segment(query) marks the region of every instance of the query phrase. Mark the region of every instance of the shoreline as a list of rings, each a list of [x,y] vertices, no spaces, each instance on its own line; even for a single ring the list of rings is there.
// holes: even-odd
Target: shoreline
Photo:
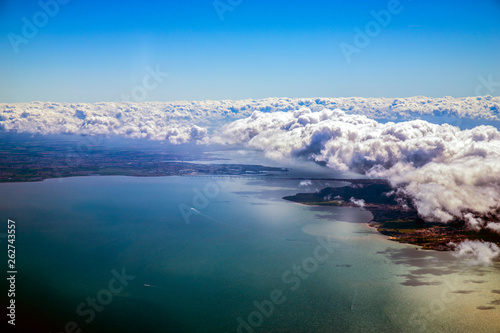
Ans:
[[[464,221],[457,219],[448,223],[425,221],[418,213],[410,198],[402,198],[405,202],[406,208],[401,207],[395,195],[385,195],[393,190],[387,180],[375,179],[362,179],[360,180],[347,180],[352,185],[341,187],[327,187],[315,193],[298,193],[294,195],[282,197],[285,200],[307,206],[324,207],[328,206],[360,208],[369,211],[373,216],[372,220],[366,224],[371,228],[375,228],[379,234],[386,236],[388,240],[415,245],[425,250],[450,251],[454,249],[456,245],[466,240],[480,240],[494,243],[500,246],[500,234],[486,230],[474,231],[468,230]]]

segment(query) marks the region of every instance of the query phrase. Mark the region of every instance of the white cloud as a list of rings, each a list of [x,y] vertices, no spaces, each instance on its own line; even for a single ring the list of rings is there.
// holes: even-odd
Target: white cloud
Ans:
[[[208,132],[206,128],[202,126],[203,120],[194,124],[193,120],[196,116],[181,108],[162,109],[161,104],[149,103],[98,103],[94,104],[76,103],[51,103],[33,102],[35,103],[5,104],[0,104],[0,128],[9,131],[48,134],[72,134],[122,136],[133,138],[143,138],[155,140],[166,140],[173,144],[204,140]]]
[[[407,98],[307,98],[303,99],[273,98],[259,100],[215,101],[144,102],[138,103],[124,102],[112,103],[61,103],[43,102],[0,104],[0,128],[11,131],[50,134],[56,133],[117,135],[135,138],[145,138],[157,140],[167,140],[172,143],[182,143],[188,140],[197,141],[207,134],[206,130],[219,126],[220,122],[226,122],[251,116],[254,111],[269,113],[283,111],[292,113],[306,107],[314,111],[320,111],[326,108],[344,110],[351,115],[365,115],[374,119],[410,119],[438,115],[443,116],[451,123],[460,122],[462,118],[478,119],[492,121],[500,121],[500,97],[430,98],[419,96]],[[311,120],[306,116],[301,119],[302,124]]]
[[[361,208],[363,208],[365,205],[365,201],[362,199],[358,199],[360,200],[353,198],[355,197],[351,197],[350,199],[350,203],[351,202],[356,205],[360,207]]]
[[[475,240],[475,241],[466,240],[459,244],[449,243],[456,246],[453,253],[457,258],[463,258],[468,259],[470,264],[477,265],[482,265],[487,266],[492,264],[494,260],[500,256],[500,248],[496,244],[488,242],[479,241]]]
[[[489,222],[486,227],[486,228],[491,230],[495,232],[500,234],[500,223],[490,222]]]
[[[468,226],[471,230],[477,231],[481,230],[484,226],[484,222],[481,218],[473,216],[475,215],[471,213],[466,213],[468,214],[464,214],[464,217],[466,222]]]
[[[312,185],[312,181],[310,180],[302,180],[301,182],[300,180],[299,186],[300,186],[303,187],[301,186],[307,187],[305,186],[310,186]]]
[[[480,126],[470,130],[464,130],[448,125],[438,125],[419,120],[396,123],[381,123],[359,115],[351,115],[339,110],[323,110],[315,113],[305,108],[292,112],[278,112],[272,113],[254,112],[251,117],[238,120],[225,126],[214,140],[231,144],[243,144],[250,148],[263,150],[268,157],[275,159],[302,158],[326,164],[330,168],[340,171],[353,171],[371,176],[388,178],[401,193],[411,196],[420,214],[428,219],[446,222],[456,217],[464,218],[468,213],[471,229],[480,224],[476,216],[494,212],[500,205],[500,134],[494,127]]]

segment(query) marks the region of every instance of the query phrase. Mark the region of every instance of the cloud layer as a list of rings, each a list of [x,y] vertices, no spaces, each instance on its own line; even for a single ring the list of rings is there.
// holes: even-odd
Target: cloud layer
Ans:
[[[77,103],[73,104],[67,103],[49,103],[35,102],[22,104],[6,104],[0,105],[0,128],[10,131],[46,134],[70,134],[122,136],[133,138],[144,138],[156,140],[166,140],[173,144],[179,144],[203,139],[208,131],[205,127],[196,125],[192,121],[196,116],[182,109],[162,110],[160,106],[153,103],[99,103],[93,104]]]
[[[421,215],[431,220],[447,222],[455,218],[468,219],[471,228],[483,228],[485,223],[479,216],[490,215],[497,219],[500,205],[500,134],[494,127],[480,126],[470,130],[464,130],[448,125],[438,125],[419,120],[395,123],[381,123],[359,115],[351,115],[339,110],[324,110],[317,113],[305,108],[298,111],[269,113],[255,112],[249,118],[238,120],[225,126],[214,141],[232,144],[243,144],[250,148],[262,150],[269,157],[274,159],[303,158],[323,164],[337,171],[351,171],[372,176],[388,178],[400,193],[411,197]],[[497,228],[494,223],[489,229]]]
[[[313,111],[320,111],[326,108],[333,109],[341,109],[352,115],[365,115],[373,119],[395,119],[402,120],[439,116],[455,124],[462,119],[477,119],[483,121],[500,121],[500,97],[432,98],[418,96],[407,98],[309,98],[305,99],[273,98],[259,100],[179,102],[103,103],[58,103],[44,102],[0,104],[0,128],[11,131],[50,134],[61,133],[95,135],[117,135],[135,138],[145,138],[157,140],[166,140],[174,144],[203,140],[212,128],[219,126],[221,122],[225,123],[251,116],[254,111],[269,113],[282,111],[291,113],[306,106]]]

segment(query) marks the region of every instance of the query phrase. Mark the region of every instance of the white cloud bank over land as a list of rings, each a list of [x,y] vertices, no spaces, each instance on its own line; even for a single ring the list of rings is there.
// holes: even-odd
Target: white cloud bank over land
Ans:
[[[500,248],[496,244],[487,242],[479,241],[475,240],[475,241],[466,240],[456,246],[454,250],[454,255],[458,258],[463,258],[468,259],[471,264],[476,265],[482,265],[487,266],[491,265],[494,259],[500,257]]]
[[[230,144],[243,144],[250,148],[263,150],[268,157],[275,159],[304,158],[318,162],[338,171],[352,171],[367,175],[388,178],[399,193],[412,197],[420,214],[430,220],[448,222],[456,217],[468,220],[471,228],[483,228],[485,222],[478,217],[490,214],[497,217],[500,204],[500,132],[491,126],[480,126],[470,130],[461,130],[448,124],[438,125],[419,120],[384,124],[360,115],[351,115],[339,110],[324,110],[317,113],[305,108],[298,111],[269,113],[255,112],[249,118],[238,120],[223,127],[214,141]],[[488,227],[495,231],[496,223]]]
[[[0,104],[0,128],[9,131],[48,134],[70,134],[118,136],[123,136],[133,138],[144,138],[156,140],[166,140],[173,144],[178,144],[201,140],[207,135],[207,129],[192,122],[197,115],[192,115],[181,109],[172,109],[167,112],[154,103],[98,103],[94,104],[76,103],[52,103],[34,102],[32,103],[8,104]]]
[[[135,138],[144,138],[158,140],[166,140],[174,144],[203,140],[211,129],[222,123],[251,116],[253,111],[260,111],[268,113],[284,111],[291,112],[307,107],[313,111],[320,111],[326,108],[344,110],[351,115],[365,115],[374,119],[412,119],[429,116],[442,116],[450,122],[457,123],[463,118],[477,119],[483,121],[500,121],[500,97],[434,98],[417,96],[408,98],[307,98],[301,99],[279,98],[270,98],[261,100],[177,102],[148,102],[134,103],[126,102],[112,103],[58,103],[44,102],[0,104],[0,128],[11,131],[50,134],[58,133],[94,135],[117,135]]]

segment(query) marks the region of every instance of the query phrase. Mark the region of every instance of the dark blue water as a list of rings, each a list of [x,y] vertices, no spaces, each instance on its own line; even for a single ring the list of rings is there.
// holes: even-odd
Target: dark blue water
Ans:
[[[295,180],[231,180],[173,177],[147,178],[121,177],[84,177],[48,180],[38,183],[0,184],[0,219],[6,222],[9,217],[17,222],[17,327],[38,331],[64,332],[67,325],[89,332],[238,332],[317,332],[492,332],[499,327],[500,307],[493,305],[500,295],[492,291],[500,290],[499,267],[476,268],[457,261],[448,253],[429,252],[389,241],[366,226],[372,214],[353,208],[321,208],[307,207],[282,200],[282,196],[304,191]]]

